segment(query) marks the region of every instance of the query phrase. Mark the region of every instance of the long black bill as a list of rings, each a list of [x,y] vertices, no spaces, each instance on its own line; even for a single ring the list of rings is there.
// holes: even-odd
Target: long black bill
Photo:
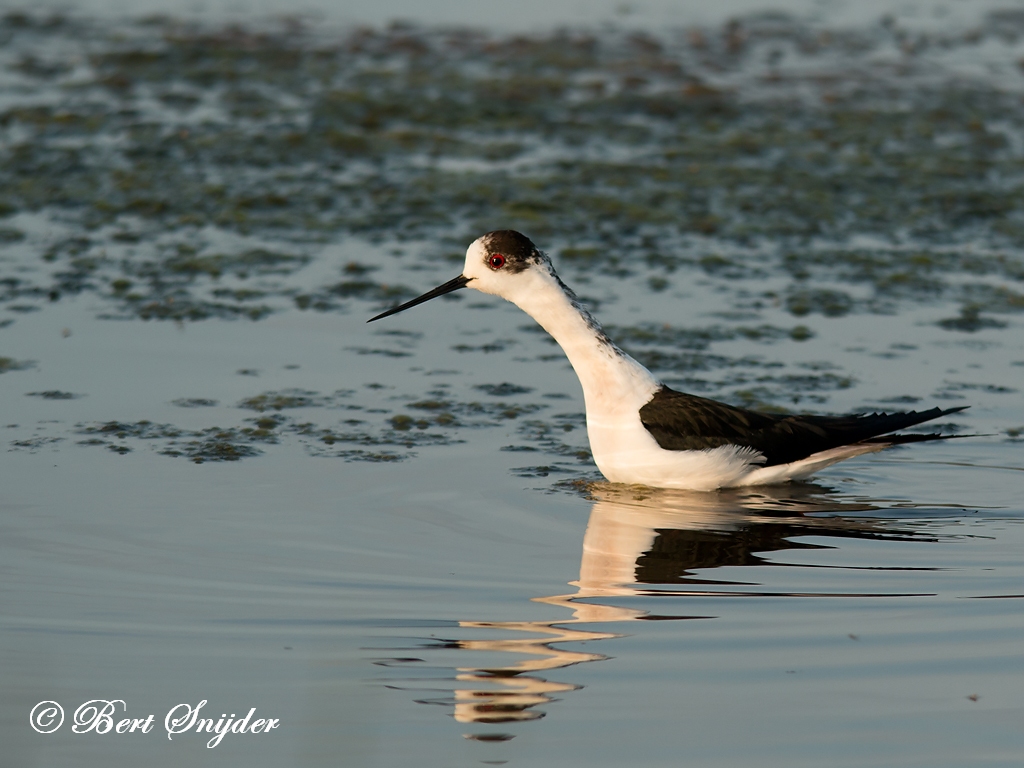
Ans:
[[[461,275],[436,288],[420,296],[369,319],[367,323],[393,315],[432,299],[465,287],[472,278],[468,278]]]

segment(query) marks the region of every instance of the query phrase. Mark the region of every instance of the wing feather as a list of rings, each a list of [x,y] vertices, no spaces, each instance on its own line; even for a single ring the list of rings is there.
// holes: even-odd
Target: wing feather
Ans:
[[[738,407],[662,387],[640,411],[641,422],[663,449],[670,450],[700,450],[729,445],[740,445],[752,448],[766,456],[766,466],[790,463],[824,450],[865,441],[880,442],[880,436],[943,416],[964,410],[966,406],[947,409],[935,408],[920,412],[879,413],[832,416],[767,414]],[[938,439],[941,435],[892,436],[892,442],[915,442],[924,439]]]

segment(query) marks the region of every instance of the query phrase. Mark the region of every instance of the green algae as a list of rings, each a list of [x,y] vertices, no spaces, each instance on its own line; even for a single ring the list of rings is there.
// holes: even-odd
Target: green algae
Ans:
[[[667,324],[643,323],[631,326],[608,326],[608,334],[629,351],[648,346],[660,346],[677,349],[704,350],[710,347],[713,343],[741,339],[763,343],[771,343],[787,339],[805,339],[814,334],[804,326],[786,328],[765,324],[757,326],[728,326],[720,325],[692,328],[672,326]]]
[[[971,333],[990,328],[1003,328],[1007,326],[1005,322],[988,317],[981,317],[983,307],[973,304],[962,307],[958,317],[940,319],[936,324],[943,329]]]
[[[950,276],[968,270],[1020,279],[1024,268],[1018,256],[949,252],[950,243],[1018,247],[1024,243],[1023,159],[1002,126],[1019,120],[1024,104],[995,85],[919,78],[911,59],[903,75],[860,71],[836,82],[835,58],[886,48],[896,31],[885,28],[831,34],[837,42],[824,46],[800,21],[739,20],[743,42],[731,48],[672,38],[568,31],[509,38],[465,31],[406,28],[311,36],[298,25],[278,28],[212,27],[168,18],[107,32],[80,19],[45,25],[32,16],[7,31],[10,46],[26,51],[8,66],[46,85],[69,73],[77,39],[89,39],[92,80],[78,81],[57,105],[10,104],[0,115],[0,128],[24,137],[5,146],[0,167],[0,201],[5,212],[46,211],[76,218],[90,234],[75,246],[90,257],[23,289],[60,295],[107,286],[120,312],[151,319],[261,318],[288,305],[333,312],[350,299],[387,303],[413,295],[407,288],[367,279],[359,264],[344,281],[296,293],[284,282],[257,288],[218,287],[208,298],[209,283],[225,276],[290,276],[313,257],[288,251],[289,243],[350,235],[390,239],[438,237],[444,244],[465,240],[497,220],[551,242],[567,265],[625,276],[646,268],[698,270],[715,277],[751,279],[767,271],[743,246],[771,241],[782,251],[771,257],[801,282],[830,274],[870,285],[878,296],[927,300],[961,291]],[[741,77],[759,48],[799,39],[809,75],[776,74],[773,96],[756,99],[709,83],[722,71]],[[818,312],[831,316],[880,306],[815,286],[793,286],[786,303],[797,316]],[[267,245],[226,252],[189,245],[187,233],[206,228],[259,236]],[[199,102],[228,119],[178,122],[151,111],[149,95],[185,117]],[[894,244],[914,241],[915,251],[842,249],[841,241],[867,233]],[[150,256],[122,251],[165,233],[184,235],[175,250]],[[671,245],[692,234],[713,240],[704,252],[672,252]],[[44,41],[67,44],[67,53],[42,60],[32,52]],[[0,246],[25,240],[20,228],[4,227]],[[65,263],[66,243],[43,246],[50,259]],[[537,145],[560,148],[550,160],[530,159]],[[667,290],[663,273],[647,276],[652,291]],[[798,100],[797,91],[810,88],[816,97]],[[122,147],[109,149],[111,136],[123,137]],[[978,42],[943,40],[946,47]],[[449,168],[446,159],[473,163]],[[830,75],[815,81],[814,67]]]
[[[317,393],[303,390],[289,390],[281,392],[267,393],[244,399],[239,403],[238,407],[261,412],[268,410],[278,411],[285,409],[315,407],[321,406],[326,402],[321,398],[317,397]]]
[[[0,304],[20,317],[79,294],[91,296],[102,318],[186,322],[251,319],[297,310],[365,315],[416,295],[424,287],[405,270],[429,262],[458,264],[470,239],[497,226],[518,227],[551,252],[567,281],[598,293],[622,281],[664,298],[699,287],[720,291],[725,309],[711,324],[682,327],[646,323],[608,327],[615,342],[675,385],[759,408],[815,407],[856,381],[841,371],[797,371],[750,351],[814,339],[817,320],[865,312],[894,313],[915,305],[942,307],[927,321],[958,335],[997,332],[1024,310],[1024,154],[1020,149],[1024,101],[997,81],[969,81],[907,56],[897,71],[871,65],[871,55],[900,42],[886,26],[822,37],[796,20],[740,19],[734,27],[685,36],[565,31],[509,37],[478,32],[400,27],[315,34],[298,26],[214,26],[166,18],[105,29],[86,20],[25,14],[4,17],[5,66],[53,98],[45,104],[8,88],[0,118],[0,216],[17,217],[0,225]],[[111,421],[82,427],[85,441],[121,453],[140,440],[192,461],[231,461],[258,455],[269,444],[296,441],[312,454],[362,461],[399,461],[425,447],[455,443],[462,429],[515,425],[517,442],[506,450],[546,453],[532,475],[589,462],[580,415],[549,417],[528,386],[477,384],[479,395],[419,394],[370,409],[362,397],[289,389],[237,399],[237,408],[260,415],[221,430]],[[346,353],[399,359],[417,354],[422,335],[383,332],[375,345],[346,347]],[[504,334],[457,341],[450,349],[467,356],[507,353],[521,342]],[[802,69],[767,74],[758,64],[766,46],[798,45]],[[317,414],[317,424],[289,416],[296,409],[351,410],[358,420]],[[951,56],[1000,34],[986,26],[975,40],[945,40]],[[762,311],[776,306],[800,321],[763,320]],[[179,408],[215,407],[204,398],[178,398]],[[0,357],[0,374],[33,364]],[[747,343],[738,355],[722,350],[730,342]]]
[[[25,360],[20,361],[9,357],[0,356],[0,374],[15,371],[20,371],[27,370],[35,366],[35,361]]]
[[[78,429],[79,434],[111,437],[123,440],[130,437],[136,439],[153,439],[176,438],[182,435],[182,431],[170,424],[157,424],[144,419],[140,421],[131,423],[111,421],[93,425],[80,425]]]
[[[480,390],[493,397],[505,397],[523,394],[528,394],[532,392],[534,388],[522,386],[507,382],[497,384],[484,384],[474,385],[474,389]]]
[[[243,458],[261,455],[262,451],[248,444],[232,441],[233,433],[226,434],[219,432],[214,436],[180,442],[173,447],[160,451],[165,455],[177,457],[185,457],[198,464],[213,461],[237,461]]]
[[[237,404],[237,409],[268,413],[233,426],[186,429],[168,423],[112,421],[78,424],[74,431],[83,438],[78,444],[103,447],[116,452],[130,452],[135,441],[154,444],[161,455],[187,458],[195,462],[232,461],[262,455],[264,446],[297,441],[312,455],[337,457],[350,461],[398,461],[412,456],[418,448],[464,442],[458,430],[488,428],[536,414],[546,406],[539,404],[514,404],[468,400],[431,400],[410,402],[407,407],[425,412],[425,416],[413,416],[383,408],[370,408],[349,402],[352,390],[339,390],[328,395],[305,390],[282,390],[246,398]],[[282,412],[299,408],[349,412],[350,416],[332,424],[296,419]],[[561,431],[573,431],[582,414],[554,417]],[[214,401],[192,398],[175,400],[173,404],[188,408],[216,406]],[[47,442],[40,436],[30,446],[12,442],[13,446],[39,448]],[[538,438],[544,451],[557,444]]]
[[[97,424],[79,424],[76,430],[78,434],[91,437],[78,442],[83,445],[102,446],[112,451],[124,454],[133,450],[131,446],[113,441],[139,440],[160,442],[159,452],[167,456],[185,457],[197,463],[209,461],[236,461],[242,458],[260,455],[262,451],[254,444],[276,442],[275,438],[264,430],[246,427],[224,429],[216,427],[199,430],[185,430],[170,424],[158,424],[143,420],[138,422],[126,423],[113,421]]]
[[[786,297],[786,307],[790,313],[799,318],[813,312],[817,312],[829,317],[840,317],[850,312],[854,305],[854,300],[844,292],[824,289],[808,290],[802,290],[798,289]]]
[[[35,437],[12,441],[10,443],[12,450],[23,450],[31,453],[35,453],[47,446],[53,446],[58,443],[62,442],[65,438],[53,436],[39,436]]]

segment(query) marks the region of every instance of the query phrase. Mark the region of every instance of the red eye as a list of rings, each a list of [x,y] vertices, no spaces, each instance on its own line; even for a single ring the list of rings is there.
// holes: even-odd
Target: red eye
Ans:
[[[489,264],[491,268],[496,270],[502,268],[506,261],[504,255],[498,253],[494,253],[489,258]]]

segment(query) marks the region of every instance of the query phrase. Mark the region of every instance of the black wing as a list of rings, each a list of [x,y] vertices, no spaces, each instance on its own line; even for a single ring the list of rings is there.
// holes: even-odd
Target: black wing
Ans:
[[[790,463],[824,450],[859,442],[901,443],[940,439],[942,435],[893,435],[880,439],[883,435],[943,416],[964,410],[967,406],[946,409],[934,408],[921,412],[881,413],[841,416],[779,415],[756,412],[708,399],[675,391],[663,386],[640,411],[641,422],[663,449],[670,450],[699,450],[728,445],[740,445],[755,449],[766,457],[766,466]]]

